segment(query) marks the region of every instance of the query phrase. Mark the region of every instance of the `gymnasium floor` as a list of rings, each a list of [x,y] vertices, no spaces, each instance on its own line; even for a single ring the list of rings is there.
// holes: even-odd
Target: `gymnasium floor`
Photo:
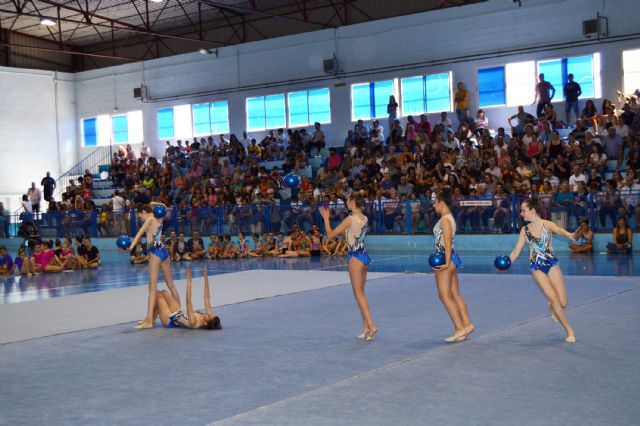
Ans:
[[[0,424],[162,425],[166,424],[299,425],[463,425],[624,425],[637,424],[640,412],[636,399],[640,391],[640,334],[638,330],[640,291],[639,266],[630,258],[599,256],[561,259],[570,298],[568,314],[579,342],[566,345],[562,328],[549,319],[545,301],[528,274],[523,256],[507,274],[492,274],[491,255],[462,253],[465,266],[460,283],[477,330],[468,341],[448,346],[442,340],[453,330],[436,294],[433,275],[427,272],[423,255],[375,253],[366,290],[380,331],[374,342],[357,341],[359,318],[342,258],[228,261],[209,262],[213,302],[225,328],[219,331],[194,331],[161,328],[139,331],[133,329],[134,321],[145,313],[146,267],[130,267],[115,253],[106,255],[102,270],[4,281],[3,305],[0,310]],[[195,272],[194,301],[201,303],[201,262],[191,264]],[[184,265],[176,265],[174,272],[179,288],[184,288]]]

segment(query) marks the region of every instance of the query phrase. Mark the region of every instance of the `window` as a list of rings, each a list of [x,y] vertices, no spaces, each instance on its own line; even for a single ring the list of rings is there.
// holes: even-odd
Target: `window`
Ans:
[[[316,122],[323,123],[331,123],[330,110],[330,96],[328,87],[322,89],[318,89],[306,91],[287,93],[288,100],[289,124],[290,127],[306,126],[311,125]]]
[[[191,105],[186,104],[173,107],[174,117],[174,138],[189,138],[193,137],[192,114],[192,110]]]
[[[93,147],[97,145],[97,118],[89,118],[83,120],[83,145],[86,147]]]
[[[142,111],[133,111],[125,114],[113,116],[106,115],[102,115],[92,118],[82,119],[83,147],[107,146],[113,144],[131,143],[132,144],[143,142],[143,120]]]
[[[401,79],[402,111],[403,115],[417,114],[438,112],[451,110],[451,94],[450,73],[437,74],[424,76],[412,77]]]
[[[636,50],[623,51],[623,65],[624,81],[623,85],[625,94],[631,94],[640,88],[640,49]]]
[[[126,143],[128,142],[129,138],[128,132],[127,117],[125,114],[120,116],[112,116],[113,141],[115,144]]]
[[[594,71],[594,55],[582,56],[558,59],[554,60],[538,62],[538,73],[543,73],[545,76],[545,80],[552,84],[556,90],[556,94],[554,100],[559,101],[564,99],[563,92],[563,87],[568,81],[568,74],[574,74],[574,81],[580,84],[582,92],[580,98],[590,98],[595,97],[596,93],[594,84],[595,76],[599,74]]]
[[[247,126],[247,130],[251,131],[280,128],[286,127],[285,106],[285,99],[284,94],[276,94],[267,96],[251,98],[246,98]]]
[[[229,133],[229,126],[228,103],[225,99],[225,101],[220,101],[214,102],[210,104],[211,130],[211,134],[216,134]]]
[[[203,104],[192,105],[194,136],[202,136],[216,134],[227,133],[229,132],[228,109],[228,103],[226,100]]]
[[[158,127],[158,137],[162,139],[174,137],[174,108],[165,108],[157,111]]]
[[[479,104],[480,108],[492,106],[498,106],[506,104],[505,75],[505,67],[495,67],[493,68],[478,69]]]
[[[511,63],[506,65],[505,70],[507,85],[506,100],[508,106],[530,105],[534,101],[535,93],[535,61],[527,61],[529,62]]]
[[[360,119],[367,120],[374,118],[378,118],[387,116],[387,106],[391,95],[395,95],[395,80],[389,80],[385,81],[351,85],[352,120],[356,121]]]

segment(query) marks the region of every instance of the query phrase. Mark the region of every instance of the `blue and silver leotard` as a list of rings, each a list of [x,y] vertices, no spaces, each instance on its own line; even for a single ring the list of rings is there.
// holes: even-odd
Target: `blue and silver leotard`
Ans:
[[[162,224],[161,222],[158,228],[153,236],[152,241],[148,243],[148,249],[150,253],[160,258],[161,262],[165,260],[169,257],[169,251],[161,241],[162,231]]]
[[[369,229],[368,220],[366,216],[364,221],[357,217],[352,215],[351,218],[351,225],[345,232],[346,242],[348,250],[347,259],[348,263],[352,257],[354,257],[367,266],[372,262],[365,248],[364,239]]]
[[[445,247],[443,239],[443,232],[441,228],[440,223],[445,216],[443,216],[436,224],[433,229],[434,236],[435,240],[435,248],[436,252],[445,252]],[[451,260],[458,270],[462,265],[461,259],[457,254],[454,248],[454,239],[456,231],[456,226],[455,221],[452,216],[451,222],[452,226],[451,256]]]
[[[530,253],[530,271],[539,270],[547,275],[552,267],[558,264],[558,260],[555,256],[552,244],[552,236],[543,225],[541,229],[541,233],[539,238],[534,237],[527,225],[524,229],[527,241],[529,245]]]

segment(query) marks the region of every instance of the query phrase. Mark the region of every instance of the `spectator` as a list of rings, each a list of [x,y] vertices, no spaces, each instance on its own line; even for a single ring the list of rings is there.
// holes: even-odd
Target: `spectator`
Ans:
[[[626,176],[623,184],[620,190],[621,199],[625,215],[635,217],[635,223],[637,228],[640,227],[640,176],[637,183],[633,181],[634,175],[629,171]]]
[[[611,254],[632,254],[632,231],[628,224],[626,218],[620,215],[613,230],[613,242],[607,244],[607,251]]]
[[[555,94],[556,90],[549,82],[545,81],[543,72],[538,75],[539,79],[539,82],[536,86],[536,91],[534,101],[534,105],[537,101],[536,117],[541,117],[545,107],[550,104]]]
[[[47,172],[45,177],[41,180],[41,186],[43,186],[44,190],[44,197],[45,201],[49,202],[53,201],[52,200],[53,193],[56,187],[56,181],[50,176],[50,172]]]
[[[36,213],[36,217],[40,211],[40,203],[42,198],[42,194],[40,190],[36,186],[35,182],[32,182],[31,187],[27,190],[27,195],[32,206],[32,213]]]
[[[99,250],[97,247],[93,245],[89,237],[85,237],[82,240],[82,244],[78,248],[78,259],[80,263],[81,267],[88,269],[97,269],[101,262]]]
[[[587,220],[581,220],[579,228],[576,230],[575,235],[576,243],[569,244],[569,247],[572,252],[577,253],[593,252],[593,233],[590,228]]]
[[[573,108],[577,121],[579,117],[579,103],[578,99],[582,93],[579,83],[575,82],[573,74],[567,74],[568,81],[563,90],[565,101],[566,123],[570,125],[570,113]]]
[[[458,118],[459,124],[461,124],[465,118],[468,110],[469,94],[465,88],[463,82],[458,82],[457,87],[458,89],[454,97],[455,107],[455,111]]]
[[[607,130],[607,135],[604,137],[603,142],[604,150],[609,160],[615,160],[617,159],[622,160],[622,153],[624,145],[624,141],[622,137],[617,134],[615,126],[610,126]]]
[[[0,234],[2,238],[10,238],[9,226],[10,224],[10,216],[9,212],[5,209],[4,204],[0,201],[0,232],[3,234]]]
[[[583,182],[586,186],[587,181],[587,177],[582,173],[582,168],[578,165],[574,165],[573,168],[573,174],[570,176],[569,181],[570,190],[575,193],[578,189],[578,182]]]
[[[393,123],[397,118],[398,104],[396,100],[394,95],[391,95],[387,106],[389,129],[391,129]]]
[[[125,212],[126,208],[126,203],[124,199],[120,194],[120,190],[115,190],[109,204],[113,212],[113,233],[116,235],[120,235],[126,232],[126,225],[124,217]]]
[[[586,102],[585,106],[582,111],[580,117],[586,127],[593,128],[596,134],[598,133],[598,124],[597,119],[598,113],[593,100],[588,99]]]

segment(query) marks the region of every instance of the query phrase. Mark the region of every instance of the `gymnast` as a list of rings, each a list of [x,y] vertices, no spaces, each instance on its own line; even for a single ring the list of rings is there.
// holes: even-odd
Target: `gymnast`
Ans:
[[[454,240],[456,229],[456,222],[450,210],[452,199],[451,191],[446,189],[437,194],[433,206],[440,219],[433,228],[436,252],[445,253],[445,263],[438,267],[433,267],[439,296],[455,328],[455,332],[444,340],[449,343],[464,341],[474,330],[474,326],[471,322],[466,303],[459,290],[458,270],[462,265],[460,258],[454,248]]]
[[[565,341],[572,344],[576,341],[574,332],[569,323],[564,310],[567,305],[567,294],[562,273],[553,249],[552,240],[552,233],[565,236],[575,241],[575,234],[570,233],[553,222],[541,219],[540,214],[541,210],[537,200],[527,199],[521,205],[521,214],[524,220],[530,222],[521,229],[517,244],[509,256],[513,263],[518,258],[525,244],[529,243],[530,255],[530,270],[534,279],[548,300],[552,320],[560,322],[565,329],[567,334]]]
[[[321,207],[319,211],[323,219],[328,239],[332,239],[345,231],[345,238],[349,251],[347,257],[350,278],[354,295],[360,310],[363,322],[363,331],[356,337],[369,341],[373,340],[378,330],[372,319],[367,298],[364,292],[368,267],[371,261],[364,244],[364,239],[368,229],[368,219],[361,210],[365,203],[362,194],[354,191],[348,198],[347,207],[351,212],[335,229],[331,229],[330,217],[331,213],[327,207]]]
[[[135,327],[141,329],[154,327],[154,315],[156,307],[156,293],[160,269],[162,269],[165,280],[173,298],[179,303],[179,294],[173,282],[170,265],[171,261],[168,250],[161,241],[163,220],[162,218],[156,218],[152,212],[152,208],[158,205],[164,205],[160,203],[153,202],[149,205],[140,205],[137,210],[143,223],[143,224],[133,240],[129,249],[130,253],[137,245],[145,233],[149,258],[148,262],[149,268],[149,287],[147,316],[136,325]]]
[[[186,292],[187,315],[181,311],[180,303],[168,291],[156,291],[156,306],[154,314],[154,321],[159,316],[163,325],[169,328],[176,327],[180,327],[192,329],[199,329],[201,328],[214,330],[222,328],[219,316],[211,308],[207,266],[205,265],[203,270],[204,288],[204,300],[205,314],[193,310],[191,299],[192,287],[192,273],[191,269],[186,269],[186,277],[187,281]]]

